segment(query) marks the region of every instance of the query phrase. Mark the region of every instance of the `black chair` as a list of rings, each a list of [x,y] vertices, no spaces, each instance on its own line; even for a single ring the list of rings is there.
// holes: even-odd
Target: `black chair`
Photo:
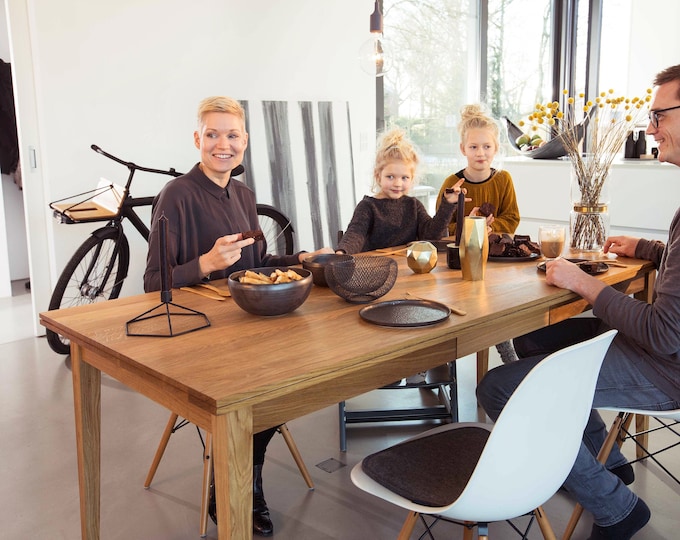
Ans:
[[[458,421],[456,369],[455,360],[421,375],[421,380],[416,376],[398,381],[380,388],[379,390],[406,390],[423,392],[436,393],[438,404],[425,405],[416,407],[410,406],[382,409],[368,409],[358,410],[348,409],[345,401],[338,403],[339,421],[339,443],[341,451],[346,451],[347,445],[347,424],[375,422],[392,422],[422,420],[429,420]],[[433,401],[435,395],[423,396],[423,401]],[[342,239],[343,231],[338,231],[337,237],[338,243]]]
[[[380,391],[408,390],[412,392],[419,391],[423,402],[436,400],[438,404],[380,409],[348,409],[345,401],[338,403],[339,421],[339,443],[341,451],[346,451],[347,445],[347,424],[375,422],[393,422],[423,420],[440,420],[448,422],[458,422],[457,393],[456,365],[453,361],[420,375],[422,380],[418,381],[418,376],[410,377],[382,387]],[[425,391],[432,394],[428,396],[422,395]]]

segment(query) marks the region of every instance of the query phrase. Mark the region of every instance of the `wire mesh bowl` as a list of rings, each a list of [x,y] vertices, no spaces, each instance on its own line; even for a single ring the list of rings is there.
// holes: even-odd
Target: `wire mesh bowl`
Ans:
[[[330,289],[336,294],[347,301],[353,303],[368,303],[384,295],[391,290],[396,280],[398,272],[397,262],[393,258],[378,256],[359,256],[344,260],[333,261],[325,268],[325,278]]]

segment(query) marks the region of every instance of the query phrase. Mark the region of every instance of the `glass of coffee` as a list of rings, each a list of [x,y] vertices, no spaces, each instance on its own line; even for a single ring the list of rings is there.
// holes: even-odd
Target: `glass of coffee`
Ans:
[[[566,227],[563,225],[541,225],[539,228],[539,244],[542,255],[548,260],[555,259],[561,255],[565,245],[566,235]]]

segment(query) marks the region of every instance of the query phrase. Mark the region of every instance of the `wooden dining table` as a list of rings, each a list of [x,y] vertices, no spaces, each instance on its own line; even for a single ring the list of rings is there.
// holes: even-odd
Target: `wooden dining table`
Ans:
[[[406,257],[395,255],[400,270],[394,287],[377,302],[416,296],[459,308],[467,315],[452,314],[437,324],[414,327],[381,326],[364,320],[359,313],[363,306],[346,302],[327,288],[314,286],[305,304],[289,314],[273,317],[254,316],[240,309],[231,298],[221,301],[180,290],[172,290],[173,303],[207,315],[210,326],[173,337],[129,336],[125,323],[160,304],[159,292],[41,313],[42,325],[70,339],[79,481],[82,539],[98,540],[100,533],[101,372],[105,373],[212,434],[219,540],[240,540],[252,537],[252,434],[385,385],[390,382],[488,348],[503,341],[581,313],[590,306],[573,292],[548,285],[535,260],[488,262],[484,281],[463,281],[461,271],[448,269],[444,252],[430,273],[416,274],[407,265]],[[650,302],[655,272],[651,263],[633,259],[620,259],[626,266],[612,267],[597,278],[624,292]],[[225,280],[212,283],[226,289]]]

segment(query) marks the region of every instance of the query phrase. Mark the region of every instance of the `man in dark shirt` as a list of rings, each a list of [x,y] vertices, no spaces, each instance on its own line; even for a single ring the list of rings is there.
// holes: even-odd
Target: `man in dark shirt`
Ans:
[[[671,222],[667,246],[659,242],[622,236],[609,237],[604,246],[605,252],[653,261],[658,270],[652,305],[633,298],[608,286],[562,258],[546,264],[546,283],[577,292],[592,306],[595,317],[571,319],[515,339],[515,347],[521,360],[492,369],[478,386],[477,395],[488,415],[495,421],[509,397],[528,371],[549,353],[576,342],[582,341],[609,328],[617,329],[618,333],[607,353],[599,375],[593,407],[638,408],[653,411],[680,408],[680,208]],[[585,431],[582,446],[564,487],[595,517],[590,539],[627,540],[645,526],[650,517],[649,507],[626,486],[634,481],[634,472],[616,446],[604,465],[597,462],[596,455],[606,435],[606,428],[597,412],[593,411]],[[655,89],[647,132],[658,144],[658,159],[680,166],[680,64],[659,72],[654,81]]]

